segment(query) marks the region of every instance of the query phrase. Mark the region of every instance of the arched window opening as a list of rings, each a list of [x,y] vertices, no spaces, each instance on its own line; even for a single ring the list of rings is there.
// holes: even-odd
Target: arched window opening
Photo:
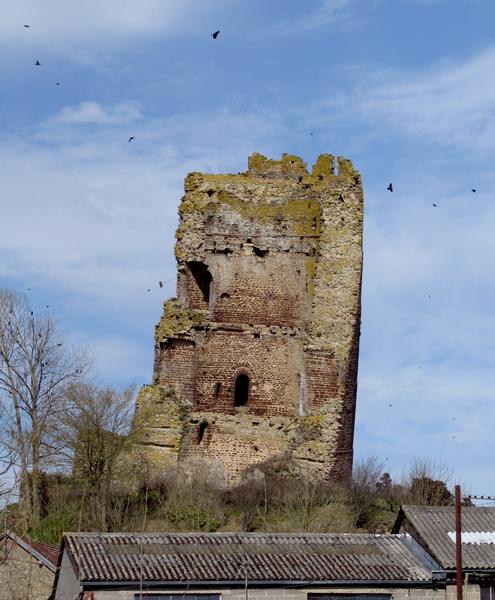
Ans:
[[[201,444],[202,441],[207,428],[208,424],[205,420],[199,424],[197,436],[197,445]]]
[[[243,406],[247,404],[249,395],[249,377],[245,374],[241,373],[237,378],[235,383],[234,400],[234,406],[237,407]]]
[[[192,261],[187,263],[190,275],[189,278],[189,299],[191,308],[208,308],[210,297],[210,292],[212,277],[207,265],[200,262]]]

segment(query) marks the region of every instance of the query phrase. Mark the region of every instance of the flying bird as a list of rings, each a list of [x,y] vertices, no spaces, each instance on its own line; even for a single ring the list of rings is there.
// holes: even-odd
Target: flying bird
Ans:
[[[389,183],[388,187],[386,189],[391,192],[393,192],[393,187],[392,183]]]
[[[217,39],[218,36],[220,32],[220,30],[217,31],[212,34],[211,34],[213,38],[213,39]]]
[[[477,190],[473,188],[472,190],[471,188],[471,192],[473,193],[476,193]]]
[[[43,64],[38,61],[40,60],[35,60],[37,61],[33,64],[36,66],[40,66]]]
[[[437,207],[437,204],[433,203],[433,205],[432,203],[433,207]]]
[[[57,87],[59,84],[60,86],[60,82],[56,82]]]
[[[162,288],[163,288],[163,282],[161,281],[159,281],[159,287]]]
[[[30,25],[28,24],[24,24],[23,27],[26,28],[30,28]]]
[[[152,290],[149,288],[146,290],[149,292]]]
[[[134,136],[130,136],[132,137],[129,137],[128,142],[129,143],[136,138]]]

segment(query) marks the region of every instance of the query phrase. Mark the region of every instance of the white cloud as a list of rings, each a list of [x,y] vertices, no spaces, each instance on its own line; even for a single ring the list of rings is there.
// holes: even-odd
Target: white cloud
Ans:
[[[329,25],[349,18],[357,14],[366,13],[374,9],[380,0],[320,0],[315,8],[310,9],[303,13],[296,19],[279,23],[274,28],[276,32],[284,34],[304,31]],[[308,9],[306,2],[303,6]]]
[[[74,107],[65,107],[53,118],[53,122],[70,123],[115,124],[119,124],[128,123],[143,118],[136,104],[132,102],[122,102],[106,109],[96,101],[85,101]]]
[[[6,3],[2,8],[2,18],[0,22],[0,35],[5,42],[32,44],[38,48],[54,49],[60,44],[67,43],[71,45],[82,40],[91,40],[95,46],[107,46],[119,39],[129,40],[138,36],[149,35],[170,35],[193,24],[197,25],[200,15],[232,3],[232,0],[168,0],[86,0],[82,3],[65,0],[48,0],[44,2],[37,0],[17,0]],[[23,24],[27,24],[31,27],[25,30]]]
[[[381,140],[397,138],[406,142],[417,141],[449,147],[452,151],[467,149],[482,152],[493,150],[495,143],[495,88],[491,83],[495,65],[495,46],[492,45],[470,57],[461,59],[445,58],[419,68],[397,69],[386,67],[378,68],[373,64],[343,66],[342,84],[338,88],[322,89],[318,95],[314,94],[311,102],[295,108],[298,123],[310,128],[332,131],[346,131],[353,126],[354,146],[359,150],[364,144],[374,146],[378,135]]]
[[[39,279],[91,303],[92,310],[113,314],[118,308],[120,320],[134,325],[139,324],[143,313],[149,310],[150,295],[145,290],[156,287],[158,281],[173,279],[175,274],[173,248],[178,203],[182,194],[184,176],[191,170],[211,171],[243,170],[255,143],[258,149],[270,148],[270,139],[279,137],[283,129],[273,114],[265,112],[239,113],[223,108],[204,114],[175,115],[165,119],[142,119],[131,128],[113,127],[122,119],[140,114],[127,109],[127,103],[109,107],[93,102],[66,109],[34,131],[0,141],[0,193],[3,198],[13,198],[3,209],[0,250],[5,258],[1,261],[0,276],[10,276],[20,270],[26,278]],[[167,293],[175,293],[173,280],[167,287]],[[84,127],[86,123],[99,123],[96,129]],[[136,139],[128,145],[128,135],[135,135]]]
[[[429,138],[441,143],[480,149],[491,148],[495,143],[495,87],[491,84],[493,72],[495,68],[495,48],[491,48],[463,62],[443,61],[419,73],[389,71],[380,76],[381,82],[367,80],[366,86],[356,91],[352,99],[345,100],[368,121],[379,120],[384,121],[396,129],[414,136]]]
[[[48,295],[51,309],[66,326],[73,341],[82,343],[95,353],[99,370],[107,381],[137,380],[142,383],[151,372],[154,326],[160,317],[162,300],[175,294],[175,261],[173,251],[177,221],[177,207],[183,192],[183,180],[188,171],[235,172],[244,169],[255,144],[257,149],[272,154],[274,141],[285,136],[286,132],[276,115],[266,111],[234,112],[227,108],[192,114],[176,114],[166,118],[144,118],[133,124],[131,134],[137,137],[131,144],[127,143],[129,133],[114,125],[123,114],[139,114],[122,108],[133,104],[108,106],[94,102],[66,109],[33,131],[22,131],[0,141],[0,197],[11,199],[2,205],[0,248],[0,280],[16,282],[18,288],[33,288],[29,293],[34,304],[44,308]],[[97,128],[85,127],[89,123],[99,123]],[[165,283],[164,289],[159,289],[158,280]]]

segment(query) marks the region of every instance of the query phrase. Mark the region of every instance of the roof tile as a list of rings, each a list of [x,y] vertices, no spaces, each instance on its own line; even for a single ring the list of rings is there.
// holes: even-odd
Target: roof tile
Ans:
[[[243,581],[247,572],[247,579],[252,582],[283,581],[315,582],[324,581],[431,581],[431,572],[420,556],[411,550],[411,540],[406,544],[404,535],[340,534],[251,534],[247,533],[127,534],[70,533],[65,535],[66,546],[82,580],[87,582],[106,581],[182,581]]]

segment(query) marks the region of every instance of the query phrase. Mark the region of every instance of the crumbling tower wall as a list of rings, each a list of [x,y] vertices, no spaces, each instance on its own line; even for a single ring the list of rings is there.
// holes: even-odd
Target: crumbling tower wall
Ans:
[[[163,465],[193,457],[204,457],[218,464],[232,484],[246,467],[284,454],[303,470],[324,478],[346,480],[351,474],[359,340],[362,257],[363,196],[360,175],[346,159],[321,154],[310,173],[301,159],[287,154],[275,161],[255,153],[249,158],[248,171],[237,175],[188,174],[185,181],[185,193],[179,208],[180,219],[175,250],[178,265],[177,298],[167,301],[157,328],[153,385],[143,388],[137,400],[137,415],[146,415],[141,443],[153,460]]]

